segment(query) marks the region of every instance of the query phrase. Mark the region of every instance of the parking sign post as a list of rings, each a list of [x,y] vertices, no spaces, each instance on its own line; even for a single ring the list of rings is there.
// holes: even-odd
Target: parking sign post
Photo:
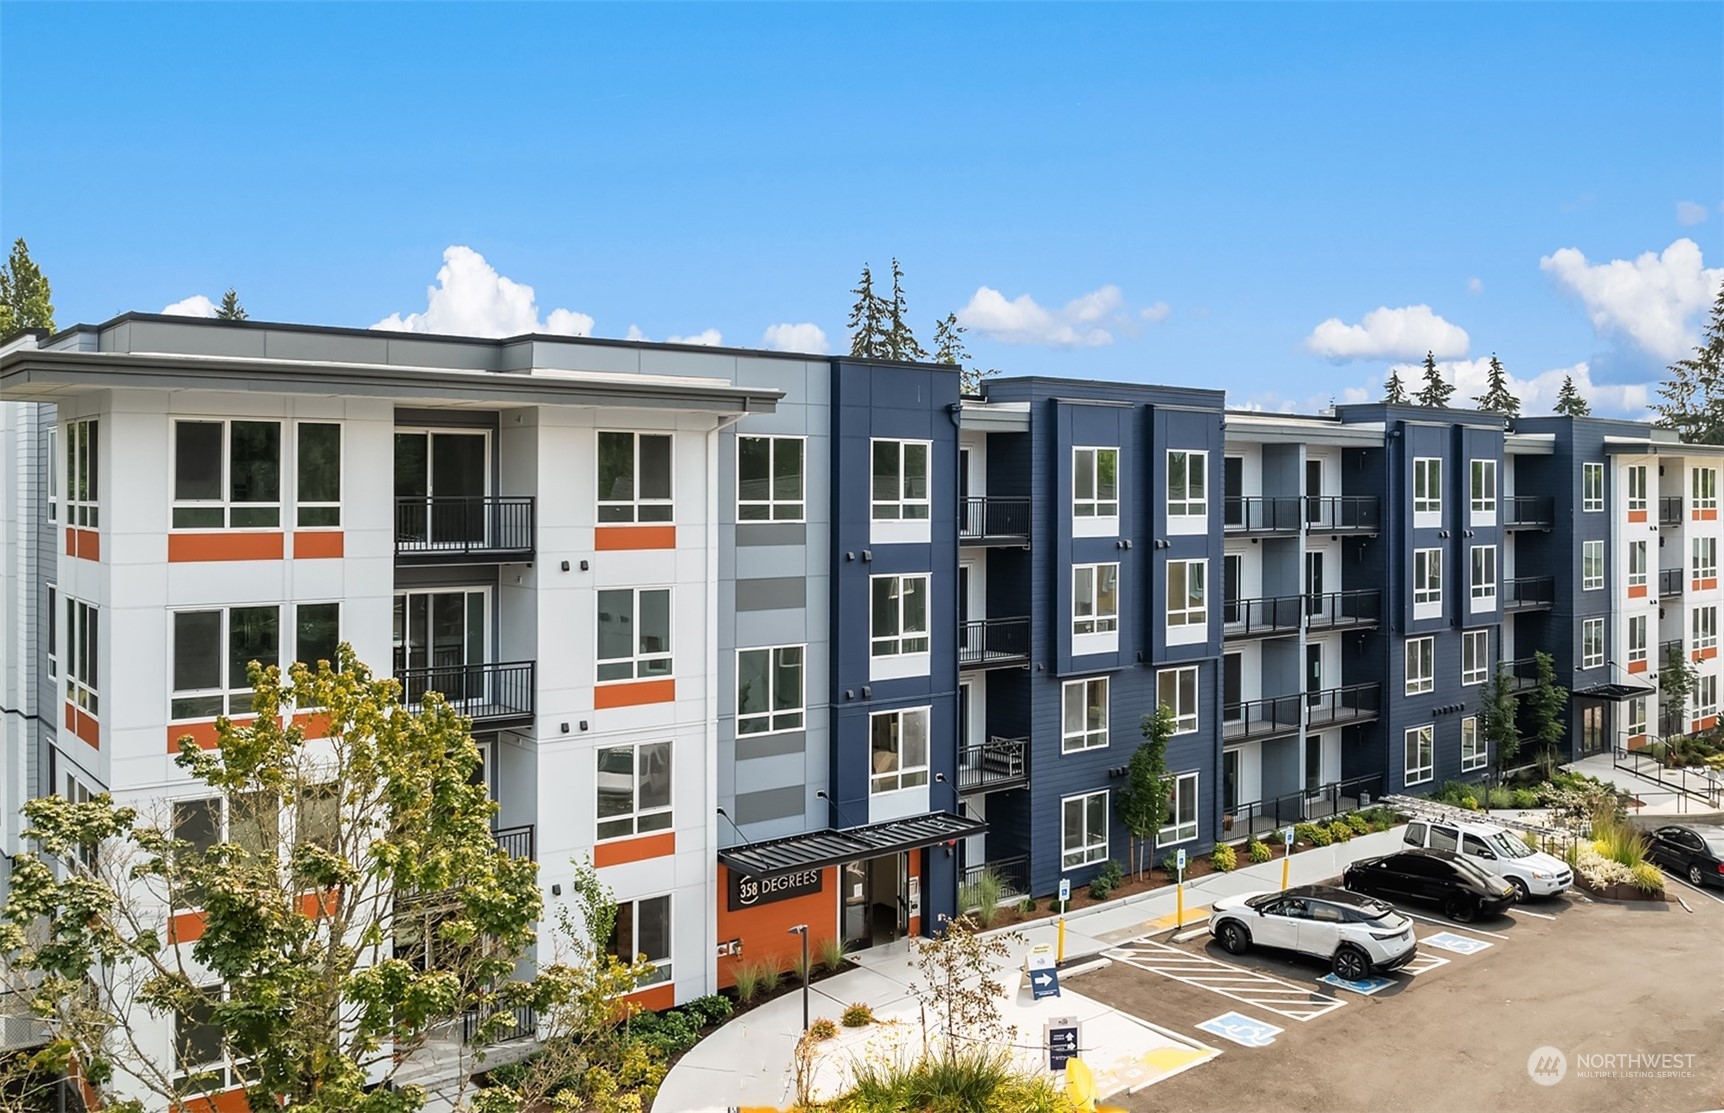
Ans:
[[[1186,864],[1186,852],[1183,848],[1176,851],[1176,931],[1183,928],[1183,874]]]
[[[1294,842],[1294,828],[1290,826],[1284,830],[1284,855],[1281,887],[1283,891],[1290,887],[1290,858]]]

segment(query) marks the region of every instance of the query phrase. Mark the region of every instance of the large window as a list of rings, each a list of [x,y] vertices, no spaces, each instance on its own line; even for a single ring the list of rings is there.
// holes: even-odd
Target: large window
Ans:
[[[1473,771],[1484,767],[1487,763],[1487,748],[1479,727],[1478,717],[1470,716],[1461,720],[1461,770],[1466,771]]]
[[[762,734],[803,729],[805,724],[804,683],[804,646],[797,646],[738,650],[737,658],[737,682],[738,686],[736,730],[738,735]]]
[[[1109,681],[1107,676],[1089,679],[1069,681],[1063,685],[1062,754],[1107,746],[1108,742],[1109,700]]]
[[[1647,733],[1647,714],[1648,702],[1645,696],[1636,696],[1628,699],[1625,719],[1627,734],[1632,737],[1643,736]]]
[[[1592,668],[1602,666],[1605,662],[1605,620],[1601,618],[1584,619],[1582,629],[1582,668]]]
[[[1691,612],[1691,640],[1693,650],[1697,652],[1716,648],[1718,644],[1718,609],[1715,605],[1695,607]]]
[[[1463,630],[1462,637],[1462,652],[1461,685],[1466,686],[1484,684],[1488,678],[1490,668],[1489,651],[1489,629]]]
[[[1627,636],[1627,659],[1630,664],[1648,661],[1648,616],[1642,614],[1628,617],[1626,630]]]
[[[1198,834],[1198,772],[1178,774],[1174,779],[1169,798],[1168,822],[1160,830],[1157,844],[1163,846],[1196,839]]]
[[[871,578],[871,655],[875,658],[927,653],[930,647],[928,615],[929,575],[877,576]]]
[[[1206,452],[1169,451],[1167,455],[1167,512],[1169,516],[1204,517],[1207,513],[1206,483],[1207,481]]]
[[[931,444],[925,441],[873,440],[872,445],[872,517],[874,521],[925,520],[930,516],[930,487],[929,468]]]
[[[627,837],[670,829],[672,825],[672,746],[668,740],[601,748],[597,752],[597,838],[601,840]]]
[[[1090,565],[1073,566],[1073,634],[1078,635],[1113,632],[1118,630],[1119,580],[1119,565],[1115,563]]]
[[[1470,463],[1470,509],[1473,514],[1494,514],[1497,507],[1497,461],[1488,459],[1473,459]]]
[[[668,895],[621,902],[616,905],[616,918],[607,949],[608,953],[625,962],[649,962],[653,968],[635,984],[638,988],[672,981],[672,896]]]
[[[1199,725],[1198,667],[1193,666],[1162,670],[1157,673],[1157,685],[1158,705],[1168,708],[1174,718],[1176,734],[1197,732]]]
[[[60,485],[60,462],[58,453],[59,433],[57,425],[52,425],[46,430],[47,460],[46,474],[47,488],[47,517],[49,522],[56,522],[58,518],[58,508]]]
[[[1073,459],[1073,515],[1079,518],[1114,518],[1119,517],[1118,448],[1075,448]]]
[[[1407,639],[1404,646],[1405,658],[1404,667],[1405,695],[1413,695],[1431,692],[1434,688],[1434,636]]]
[[[296,427],[297,442],[296,465],[297,484],[295,493],[297,526],[304,528],[337,527],[341,524],[342,473],[341,426],[333,423],[300,422]]]
[[[99,677],[98,673],[99,641],[98,609],[94,605],[68,597],[66,601],[66,620],[64,632],[64,670],[66,682],[66,699],[91,716],[98,716]]]
[[[739,436],[737,467],[738,502],[737,517],[738,522],[802,522],[805,518],[805,442],[803,438],[790,436]]]
[[[1645,512],[1648,507],[1648,471],[1646,465],[1634,465],[1627,468],[1627,510],[1631,512]]]
[[[251,855],[272,858],[277,854],[281,837],[279,797],[273,793],[258,791],[236,794],[229,802],[218,796],[176,801],[172,808],[173,838],[185,846],[175,851],[189,861],[196,861],[225,840]],[[176,909],[194,909],[204,906],[204,893],[195,887],[185,887],[170,894],[170,903]],[[307,836],[317,833],[308,829]]]
[[[60,625],[58,591],[55,585],[49,583],[46,587],[46,620],[47,666],[49,679],[58,679],[59,641],[58,633]]]
[[[1603,463],[1583,463],[1583,474],[1582,509],[1586,512],[1602,511],[1604,507],[1604,477],[1605,471]]]
[[[1108,792],[1102,791],[1063,798],[1061,802],[1062,822],[1062,868],[1070,869],[1103,861],[1108,857]]]
[[[1434,778],[1434,727],[1428,724],[1408,729],[1404,733],[1404,752],[1405,774],[1404,783],[1409,786],[1429,782]]]
[[[1422,605],[1440,605],[1442,600],[1442,552],[1440,548],[1414,549],[1413,556],[1413,601],[1416,607]]]
[[[1718,715],[1718,676],[1709,674],[1697,678],[1695,688],[1695,699],[1696,703],[1695,718],[1702,721]]]
[[[1627,585],[1631,588],[1638,587],[1645,588],[1648,583],[1648,552],[1646,540],[1630,541],[1627,548]]]
[[[669,588],[601,589],[597,594],[597,680],[601,682],[668,677],[673,675],[671,632],[672,615],[671,592]]]
[[[177,721],[247,713],[251,711],[252,690],[248,676],[248,665],[255,660],[262,667],[280,664],[280,607],[270,606],[175,612],[173,616],[173,671],[170,716]]]
[[[320,661],[329,661],[333,667],[337,660],[337,651],[340,639],[340,603],[300,603],[296,608],[295,636],[293,660],[315,669]]]
[[[1698,581],[1717,580],[1717,537],[1696,537],[1691,540],[1691,578]],[[1701,587],[1713,586],[1702,583]]]
[[[200,997],[186,1008],[173,1012],[174,1084],[187,1093],[220,1093],[243,1083],[243,1079],[228,1060],[225,1048],[224,1028],[214,1020],[215,1008],[224,994],[222,987],[218,984],[199,988]]]
[[[99,525],[98,503],[99,437],[98,418],[67,422],[66,453],[66,479],[67,525],[96,529]]]
[[[1167,566],[1167,626],[1201,626],[1207,624],[1206,590],[1207,560],[1169,560]]]
[[[597,435],[597,520],[600,524],[673,521],[673,439],[671,435],[613,431],[600,431]]]
[[[1582,543],[1582,590],[1592,590],[1601,589],[1604,584],[1604,540],[1590,540]]]
[[[1413,462],[1413,510],[1415,514],[1440,514],[1442,509],[1442,460],[1438,458],[1415,458]]]
[[[1694,468],[1691,473],[1691,507],[1693,511],[1716,510],[1718,505],[1717,484],[1717,470],[1713,468]]]
[[[1487,603],[1494,605],[1497,595],[1498,586],[1497,567],[1497,546],[1474,546],[1471,550],[1471,599],[1476,603]]]
[[[870,716],[871,754],[870,792],[879,793],[928,785],[929,775],[929,708],[874,713]]]
[[[277,421],[183,421],[175,421],[173,527],[177,529],[273,529],[281,526],[281,423]]]

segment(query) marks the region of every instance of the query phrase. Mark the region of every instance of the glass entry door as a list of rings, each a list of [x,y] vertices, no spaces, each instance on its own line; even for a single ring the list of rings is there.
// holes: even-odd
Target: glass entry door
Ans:
[[[397,431],[395,435],[395,492],[397,500],[397,537],[422,542],[471,544],[484,541],[487,518],[484,498],[489,492],[489,435],[483,432]]]
[[[481,589],[456,589],[452,590],[399,593],[395,596],[393,629],[394,673],[403,683],[403,700],[409,704],[419,703],[426,691],[441,691],[452,704],[483,697],[485,688],[486,593]]]

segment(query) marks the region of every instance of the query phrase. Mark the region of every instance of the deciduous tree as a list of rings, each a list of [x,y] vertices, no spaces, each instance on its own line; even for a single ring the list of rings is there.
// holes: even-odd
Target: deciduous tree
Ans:
[[[1506,769],[1519,754],[1520,738],[1518,727],[1518,699],[1514,692],[1513,676],[1507,664],[1499,661],[1495,674],[1485,685],[1480,695],[1479,728],[1481,737],[1495,752],[1495,761],[1498,769]]]
[[[1007,995],[998,975],[1011,956],[1011,945],[1022,940],[1015,932],[980,935],[976,924],[966,915],[945,922],[939,934],[931,939],[912,939],[916,977],[909,988],[923,1008],[925,1021],[931,1018],[943,1042],[940,1052],[950,1062],[980,1046],[1011,1042],[1016,1030],[1004,1022],[999,1003]]]
[[[1140,728],[1144,740],[1134,751],[1128,763],[1125,783],[1118,792],[1118,809],[1121,821],[1133,839],[1132,860],[1135,873],[1141,876],[1145,851],[1153,852],[1155,840],[1168,819],[1173,782],[1169,776],[1166,763],[1166,747],[1177,725],[1174,716],[1166,704],[1160,704],[1154,713],[1143,717]]]
[[[1569,698],[1569,689],[1557,683],[1552,654],[1540,651],[1535,654],[1536,684],[1527,698],[1533,729],[1533,736],[1543,747],[1553,748],[1561,742],[1566,732],[1566,726],[1562,715]]]

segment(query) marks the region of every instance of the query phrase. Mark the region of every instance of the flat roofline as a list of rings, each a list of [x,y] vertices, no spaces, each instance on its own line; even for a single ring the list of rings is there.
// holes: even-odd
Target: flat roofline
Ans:
[[[1190,398],[1189,402],[1179,403],[1206,410],[1218,410],[1224,407],[1225,391],[1216,389],[1136,382],[1124,380],[1082,379],[1044,375],[1012,375],[986,380],[984,390],[996,385],[1021,385],[1042,389],[1050,396],[1062,401],[1104,401],[1100,399],[1089,399],[1071,393],[1074,387],[1118,388],[1148,395],[1155,394],[1169,396],[1169,400],[1182,395]],[[1115,399],[1122,404],[1137,404],[1130,401]]]

